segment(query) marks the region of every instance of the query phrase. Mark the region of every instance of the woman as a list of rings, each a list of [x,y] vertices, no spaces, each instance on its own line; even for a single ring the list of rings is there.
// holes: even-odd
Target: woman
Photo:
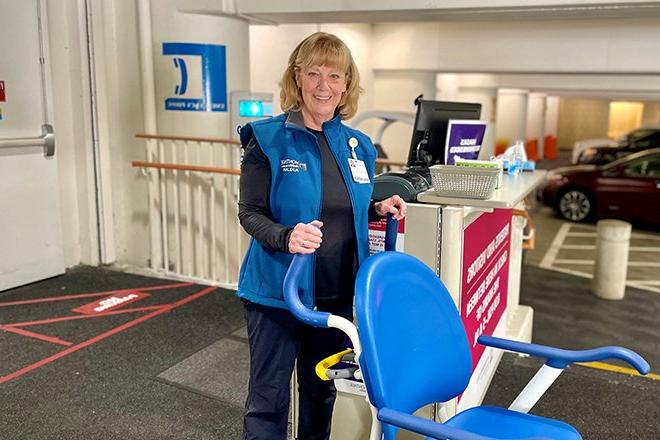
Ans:
[[[355,116],[360,91],[358,71],[347,46],[335,35],[319,32],[304,39],[292,53],[281,82],[281,104],[285,114],[249,124],[241,129],[241,141],[245,150],[242,166],[239,218],[246,232],[253,237],[241,268],[237,294],[245,303],[250,351],[250,380],[244,418],[244,439],[286,439],[289,404],[289,383],[296,359],[300,397],[298,439],[328,439],[336,391],[331,381],[323,382],[315,376],[314,367],[318,361],[342,349],[344,337],[338,330],[312,328],[297,321],[286,308],[282,288],[285,273],[294,253],[315,253],[314,262],[300,282],[302,301],[308,306],[352,319],[353,286],[358,266],[368,255],[368,221],[391,213],[399,220],[405,215],[405,202],[397,195],[376,204],[371,201],[376,150],[366,135],[343,124],[342,120]]]

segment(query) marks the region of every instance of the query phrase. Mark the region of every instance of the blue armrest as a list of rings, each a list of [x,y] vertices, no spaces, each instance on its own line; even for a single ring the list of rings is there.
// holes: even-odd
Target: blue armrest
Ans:
[[[300,300],[299,295],[299,280],[305,267],[309,262],[312,254],[295,254],[285,276],[283,287],[284,298],[288,308],[297,319],[311,326],[326,328],[328,327],[328,320],[330,313],[311,310],[304,305]],[[387,221],[385,239],[385,251],[394,251],[396,247],[396,243],[398,228],[398,221],[393,218],[391,214],[387,214]]]
[[[382,422],[436,439],[459,440],[497,440],[492,438],[476,434],[426,419],[388,408],[383,408],[378,411],[378,419]],[[528,440],[545,440],[542,438],[536,437]]]
[[[311,254],[296,254],[293,258],[285,277],[283,286],[285,302],[292,313],[297,319],[311,326],[326,328],[328,327],[328,319],[331,313],[313,311],[308,308],[300,301],[299,294],[299,280],[303,271],[305,266],[311,258]]]
[[[607,359],[619,359],[625,361],[636,369],[639,373],[644,375],[650,373],[650,366],[640,355],[629,349],[617,346],[609,346],[586,350],[567,350],[541,345],[509,340],[495,337],[482,335],[477,339],[480,344],[492,347],[537,356],[547,359],[546,365],[556,368],[564,368],[570,364],[576,362],[589,362]]]

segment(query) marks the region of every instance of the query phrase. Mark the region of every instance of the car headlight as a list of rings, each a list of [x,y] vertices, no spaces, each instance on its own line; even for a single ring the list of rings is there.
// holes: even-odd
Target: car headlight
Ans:
[[[592,156],[596,154],[598,150],[594,148],[586,148],[582,154],[583,157],[588,157]]]

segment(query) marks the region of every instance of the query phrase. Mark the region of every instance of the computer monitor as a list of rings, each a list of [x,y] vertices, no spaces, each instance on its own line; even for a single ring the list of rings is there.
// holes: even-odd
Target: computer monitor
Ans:
[[[407,163],[407,167],[427,167],[438,164],[444,164],[445,156],[445,148],[448,123],[450,119],[469,120],[479,120],[481,112],[481,103],[471,103],[424,100],[420,96],[415,101],[417,108],[415,123]]]

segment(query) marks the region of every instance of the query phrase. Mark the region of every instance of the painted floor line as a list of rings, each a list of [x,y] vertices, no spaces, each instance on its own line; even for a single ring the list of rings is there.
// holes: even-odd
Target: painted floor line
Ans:
[[[27,330],[21,328],[13,327],[8,325],[6,326],[0,326],[0,330],[1,330],[17,334],[23,336],[51,343],[58,345],[67,346],[67,347],[73,345],[73,342],[65,341],[57,337],[45,335]]]
[[[660,286],[660,281],[658,280],[630,280],[626,281],[629,283],[633,283],[646,284],[652,286],[656,285],[659,286]]]
[[[538,267],[545,268],[551,268],[558,253],[571,227],[569,223],[563,223],[559,230],[555,236],[548,250],[541,261]]]
[[[597,246],[593,245],[586,245],[568,244],[564,244],[560,247],[563,249],[574,250],[595,250]],[[628,251],[635,252],[660,252],[660,247],[646,246],[630,246]]]
[[[595,264],[595,260],[579,259],[555,259],[553,264],[569,264],[584,265]],[[660,262],[656,263],[657,262],[648,262],[632,261],[628,261],[628,267],[660,267]]]
[[[627,282],[627,285],[638,289],[657,293],[660,293],[660,289],[659,287],[655,287],[643,284],[644,283],[635,283]]]
[[[588,265],[595,264],[595,260],[577,259],[556,259],[555,261],[554,259],[554,264],[569,264],[584,265]]]
[[[217,286],[211,286],[205,288],[182,299],[153,311],[95,336],[87,340],[67,348],[59,352],[13,372],[0,377],[0,384],[5,383],[68,355],[98,342],[155,317],[168,312],[178,307],[195,300],[216,290]]]
[[[612,372],[618,373],[645,378],[653,380],[660,380],[660,374],[650,373],[646,375],[641,375],[637,370],[630,368],[622,367],[602,362],[593,362],[583,363],[579,362],[574,365]]]
[[[584,235],[595,237],[595,234],[584,232],[572,232],[571,229],[575,229],[575,225],[571,223],[566,222],[561,225],[552,242],[538,266],[541,268],[584,278],[589,279],[593,279],[593,273],[557,266],[558,264],[571,265],[582,267],[595,264],[594,260],[578,259],[557,259],[558,253],[563,249],[574,249],[586,250],[595,249],[595,245],[568,245],[564,243],[569,236]],[[638,289],[656,293],[660,293],[660,288],[654,286],[660,286],[660,281],[654,280],[627,280],[626,285]],[[634,267],[659,267],[660,263],[650,262],[629,262],[629,266]],[[636,246],[630,250],[639,250],[636,248],[642,248],[644,252],[649,247],[643,246],[638,247]],[[589,225],[581,225],[579,229],[587,229]],[[640,236],[648,236],[648,234],[636,234]],[[656,239],[660,237],[650,236]]]
[[[595,237],[598,235],[594,232],[569,232],[567,235],[567,236],[572,237]],[[570,229],[570,224],[569,227]]]
[[[48,302],[62,301],[76,299],[117,295],[137,290],[142,291],[151,291],[165,289],[171,289],[181,287],[185,287],[194,285],[194,283],[178,283],[174,284],[151,286],[140,288],[124,289],[105,292],[96,292],[92,293],[76,294],[54,297],[47,297],[28,300],[13,301],[7,302],[0,302],[0,307],[5,307],[9,306],[33,304]]]

